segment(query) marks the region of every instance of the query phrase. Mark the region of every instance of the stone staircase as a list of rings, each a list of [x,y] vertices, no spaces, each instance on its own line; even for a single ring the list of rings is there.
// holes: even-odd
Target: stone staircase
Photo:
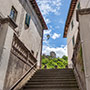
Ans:
[[[47,69],[43,70],[38,70],[34,75],[26,84],[21,90],[79,90],[79,88],[76,81],[74,74],[72,69]]]

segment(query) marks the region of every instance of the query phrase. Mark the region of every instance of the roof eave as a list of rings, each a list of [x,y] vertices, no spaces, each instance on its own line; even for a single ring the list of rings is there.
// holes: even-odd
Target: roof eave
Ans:
[[[69,10],[66,21],[64,30],[64,34],[63,37],[66,38],[67,36],[67,34],[69,26],[72,16],[74,12],[75,7],[78,0],[72,0],[70,6]]]
[[[43,17],[37,4],[36,0],[29,0],[37,15],[40,21],[43,28],[43,30],[47,30],[48,28],[46,24],[46,22],[45,22]]]

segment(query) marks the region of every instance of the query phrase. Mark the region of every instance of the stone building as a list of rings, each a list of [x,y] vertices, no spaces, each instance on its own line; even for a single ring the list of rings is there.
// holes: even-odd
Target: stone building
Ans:
[[[52,52],[51,50],[50,55],[52,58],[56,58],[56,54],[53,50]]]
[[[72,68],[73,67],[81,90],[90,90],[90,54],[89,56],[90,50],[90,39],[89,41],[90,35],[90,30],[89,32],[90,28],[90,0],[71,0],[70,8],[69,11],[66,22],[64,32],[64,38],[68,37],[67,38],[67,40],[68,54],[69,68]]]
[[[35,0],[0,0],[0,90],[9,90],[21,77],[22,76],[31,68],[32,70],[30,73],[30,75],[25,78],[24,82],[17,86],[20,88],[31,75],[32,74],[34,73],[34,70],[40,67],[41,59],[43,34],[43,30],[46,30],[47,28],[47,26],[42,16],[37,4]],[[33,66],[34,68],[33,70],[32,68]]]

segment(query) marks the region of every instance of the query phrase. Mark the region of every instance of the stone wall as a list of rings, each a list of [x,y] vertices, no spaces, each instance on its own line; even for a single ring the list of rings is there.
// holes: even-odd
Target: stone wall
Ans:
[[[27,72],[30,67],[23,62],[21,60],[11,53],[10,56],[7,70],[6,78],[5,79],[4,90],[9,90],[18,80],[19,79],[20,79],[22,75],[23,75]]]
[[[2,53],[4,46],[3,48],[5,40],[7,31],[7,26],[8,28],[7,24],[2,24],[4,25],[0,24],[0,60],[1,62],[1,57]]]
[[[68,54],[68,59],[69,67],[72,67],[72,61],[71,60],[73,55],[73,51],[74,45],[73,47],[72,40],[72,39],[74,35],[75,42],[76,44],[76,40],[78,31],[79,24],[76,19],[76,10],[78,10],[77,5],[78,7],[79,1],[80,3],[80,9],[89,8],[90,8],[90,0],[78,0],[77,4],[76,5],[75,9],[70,22],[67,35],[67,40]],[[71,26],[71,23],[73,20],[74,26],[72,30]]]
[[[83,56],[84,67],[85,73],[86,86],[87,90],[90,90],[90,39],[89,41],[90,37],[90,9],[89,8],[87,9],[82,9],[82,11],[79,11],[83,14],[79,14],[80,30],[80,35],[82,44]]]
[[[9,0],[3,1],[5,0],[0,0],[0,17],[7,18],[10,14],[10,13],[12,6],[15,8],[18,13],[17,16],[16,22],[13,24],[17,24],[18,27],[14,29],[13,30],[9,24],[8,22],[5,26],[0,27],[0,57],[2,62],[0,62],[0,89],[3,90],[3,86],[4,88],[4,90],[8,90],[24,73],[25,75],[25,73],[30,67],[27,65],[22,61],[21,61],[22,57],[20,57],[21,59],[17,58],[18,54],[17,52],[17,56],[14,56],[11,51],[12,46],[12,42],[14,33],[16,34],[20,41],[22,41],[23,44],[20,45],[24,45],[29,51],[28,51],[30,56],[32,56],[31,59],[29,60],[25,59],[27,58],[23,59],[28,61],[24,61],[29,63],[26,64],[30,64],[31,62],[30,60],[36,60],[37,58],[37,63],[38,67],[40,67],[40,63],[41,57],[40,59],[41,54],[41,50],[42,42],[43,31],[41,23],[37,15],[32,6],[29,2],[28,0]],[[25,23],[26,13],[29,13],[31,17],[30,24],[30,25],[26,30],[25,26]],[[24,57],[28,57],[28,53],[27,55],[25,53],[22,55],[25,55],[27,56]],[[33,55],[30,54],[33,52]],[[20,50],[20,48],[17,49]],[[18,47],[17,44],[16,46]],[[30,72],[30,74],[29,77],[31,74]]]
[[[10,14],[10,13],[12,6],[16,9],[18,13],[17,16],[16,22],[15,22],[18,26],[15,30],[18,34],[19,39],[24,43],[27,48],[31,51],[33,50],[34,52],[34,57],[37,57],[38,61],[38,68],[40,65],[39,61],[40,62],[41,47],[42,43],[41,44],[42,40],[42,34],[43,32],[41,23],[39,19],[38,18],[38,17],[31,4],[28,0],[9,0],[5,1],[1,0],[0,3],[0,15],[1,13],[4,17],[4,18],[9,16]],[[30,24],[29,28],[25,29],[25,21],[26,13],[29,13],[31,17]]]
[[[81,42],[80,34],[78,31],[77,39],[76,40],[76,44],[74,48],[74,51],[72,59],[74,71],[75,75],[79,85],[80,89],[81,90],[86,90],[86,86],[85,77],[85,72],[84,65],[83,60],[84,62],[83,56],[83,52]]]
[[[8,61],[9,61],[9,57],[10,57],[11,43],[12,43],[13,31],[12,31],[12,28],[10,27],[9,26],[8,23],[5,23],[5,26],[3,26],[3,29],[2,30],[3,30],[3,32],[1,36],[2,36],[2,38],[0,38],[2,44],[0,44],[0,45],[4,45],[1,48],[2,49],[1,58],[0,58],[0,89],[3,90],[3,86],[4,86],[4,80],[5,80],[6,72],[7,71]],[[4,24],[3,24],[4,25]],[[4,29],[4,30],[3,29]],[[4,36],[3,36],[4,35]],[[4,40],[4,41],[3,41]]]
[[[43,32],[42,27],[40,21],[37,16],[32,6],[29,2],[28,0],[24,1],[26,0],[19,0],[25,11],[25,12],[23,10],[22,14],[24,12],[24,19],[25,19],[25,15],[27,11],[30,15],[31,16],[30,25],[28,29],[25,29],[25,24],[24,26],[25,20],[24,21],[23,19],[22,30],[20,34],[19,38],[25,45],[30,51],[34,51],[34,57],[36,57],[38,61],[38,68],[40,65],[40,57],[41,53],[39,52],[41,52],[42,40]]]
[[[5,81],[4,85],[4,89],[2,90],[9,90],[22,76],[34,65],[37,61],[27,48],[25,46],[18,38],[14,33],[13,39],[11,51],[10,56],[8,63],[7,71],[6,74],[5,79],[4,83]],[[26,77],[29,79],[31,75],[32,75],[30,71],[30,75],[29,73],[30,76]],[[23,83],[24,85],[27,80],[24,80]]]
[[[81,44],[79,47],[75,58],[73,58],[74,60],[74,65],[75,63],[74,69],[75,73],[79,86],[81,90],[86,90],[86,86],[85,77],[85,73],[83,61],[82,50]]]

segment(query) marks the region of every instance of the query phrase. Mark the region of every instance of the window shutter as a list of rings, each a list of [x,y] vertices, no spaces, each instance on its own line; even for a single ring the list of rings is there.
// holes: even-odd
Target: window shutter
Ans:
[[[29,16],[28,23],[29,26],[30,22],[31,17]]]
[[[71,28],[72,30],[74,26],[74,22],[72,20],[71,24]]]
[[[29,28],[30,20],[31,18],[29,14],[27,12],[26,16],[25,23]]]
[[[28,15],[26,14],[25,24],[27,25],[27,21]]]
[[[77,6],[78,9],[80,9],[80,1]]]
[[[73,35],[72,41],[73,47],[75,44],[75,42],[74,37]]]

